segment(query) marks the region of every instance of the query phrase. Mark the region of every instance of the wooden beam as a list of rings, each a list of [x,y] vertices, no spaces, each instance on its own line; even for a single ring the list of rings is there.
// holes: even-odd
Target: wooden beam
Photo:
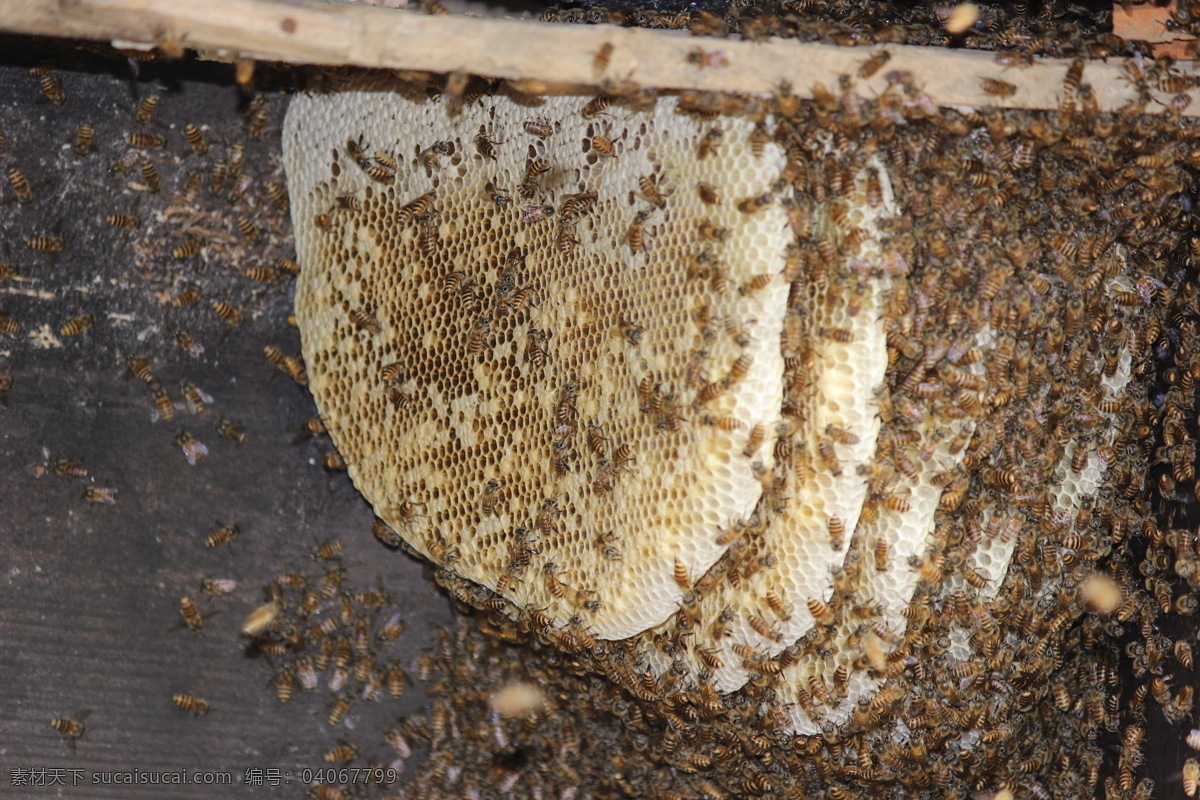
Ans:
[[[621,28],[609,25],[578,26],[471,16],[432,16],[366,5],[295,4],[278,0],[212,0],[186,4],[171,0],[0,0],[0,31],[97,39],[129,45],[184,47],[215,52],[223,56],[309,64],[470,73],[526,82],[537,90],[569,85],[570,91],[631,83],[660,89],[768,94],[787,81],[800,97],[811,97],[815,83],[836,90],[840,75],[855,76],[876,49],[848,48],[783,40],[756,42],[690,36],[687,32]],[[1062,83],[1070,62],[1063,59],[1038,59],[1023,68],[1003,67],[990,52],[888,45],[889,61],[870,78],[856,78],[855,91],[869,97],[889,90],[888,75],[907,74],[933,105],[1055,110],[1060,105]],[[1089,61],[1083,80],[1092,85],[1099,109],[1110,112],[1137,100],[1123,61]],[[598,71],[594,55],[605,45],[613,46],[606,68]],[[1192,102],[1181,112],[1185,116],[1200,116],[1200,103]],[[1147,111],[1164,110],[1170,98],[1162,95]],[[1002,82],[985,91],[986,78]],[[1197,74],[1195,66],[1187,65],[1186,74]],[[698,52],[705,66],[695,65]]]

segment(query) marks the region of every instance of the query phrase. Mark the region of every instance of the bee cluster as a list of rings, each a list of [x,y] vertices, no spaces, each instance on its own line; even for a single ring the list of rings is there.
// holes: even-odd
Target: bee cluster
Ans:
[[[1141,746],[1150,698],[1180,727],[1193,715],[1196,533],[1170,522],[1193,515],[1191,334],[1196,282],[1190,247],[1192,187],[1200,161],[1190,122],[1145,114],[1170,65],[1130,61],[1129,78],[1147,89],[1143,101],[1111,114],[1096,109],[1081,59],[1068,72],[1057,112],[938,109],[905,72],[888,75],[889,90],[872,100],[856,94],[852,75],[803,103],[784,86],[771,98],[635,92],[532,100],[504,87],[449,93],[440,78],[350,80],[293,106],[284,134],[302,259],[315,265],[298,286],[297,308],[313,390],[356,481],[401,542],[435,562],[438,578],[492,636],[539,647],[583,720],[599,694],[620,695],[618,719],[629,747],[669,770],[675,785],[619,794],[861,796],[898,790],[951,798],[985,790],[1054,798],[1095,792],[1140,798],[1152,791]],[[697,545],[646,525],[637,504],[650,501],[665,529],[719,492],[702,470],[685,496],[654,489],[648,478],[674,468],[698,445],[755,481],[753,506],[717,519],[709,544],[721,552],[696,564]],[[543,186],[538,215],[512,208],[498,187]],[[730,395],[758,368],[753,410]],[[470,784],[478,773],[442,770],[443,792]],[[758,271],[738,272],[734,252],[753,252]],[[665,601],[678,610],[630,634]],[[641,618],[627,613],[631,588],[646,598]],[[1103,749],[1121,734],[1121,758],[1106,766]],[[629,220],[655,223],[646,238],[628,236]],[[602,763],[582,783],[613,787]],[[1131,667],[1138,685],[1125,705],[1121,677]],[[614,454],[629,442],[630,468],[616,468]],[[615,146],[616,157],[594,151],[596,134]],[[639,285],[641,258],[660,283]],[[517,286],[533,299],[510,314]],[[371,172],[390,160],[385,182]]]
[[[689,30],[693,35],[715,37],[735,36],[754,41],[775,37],[821,42],[852,47],[886,43],[1008,51],[1016,64],[1033,55],[1102,57],[1150,52],[1145,43],[1125,40],[1112,33],[1111,9],[1066,2],[1022,2],[1003,4],[974,4],[969,12],[962,6],[883,3],[862,4],[841,0],[784,0],[752,3],[728,2],[707,9],[690,3],[687,8],[619,7],[588,1],[568,8],[552,6],[540,14],[541,21],[580,24],[612,24],[631,27]],[[722,67],[720,51],[708,51],[698,48],[688,60],[698,68]]]

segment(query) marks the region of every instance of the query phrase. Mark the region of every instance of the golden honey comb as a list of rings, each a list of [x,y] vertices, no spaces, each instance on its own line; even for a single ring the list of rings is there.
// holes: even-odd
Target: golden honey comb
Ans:
[[[752,512],[762,492],[761,476],[773,467],[770,446],[748,452],[747,438],[779,423],[782,360],[778,346],[789,287],[783,279],[786,218],[777,205],[749,215],[734,208],[735,199],[765,195],[784,164],[781,149],[769,144],[757,158],[744,145],[755,126],[743,118],[701,122],[675,113],[671,101],[637,114],[624,109],[585,117],[586,98],[551,98],[539,103],[492,96],[450,114],[447,103],[374,86],[295,100],[285,129],[285,153],[302,271],[296,301],[310,385],[354,481],[382,517],[418,551],[522,607],[539,609],[560,625],[578,616],[595,637],[623,638],[661,622],[724,551],[721,534]],[[712,205],[694,191],[697,181],[711,182],[724,200]],[[553,130],[546,138],[526,131],[525,122],[549,122]],[[702,161],[693,157],[702,140],[722,142]],[[613,142],[614,157],[596,153],[597,135]],[[630,245],[630,227],[645,228],[640,250]],[[702,418],[736,421],[737,425],[703,424]]]

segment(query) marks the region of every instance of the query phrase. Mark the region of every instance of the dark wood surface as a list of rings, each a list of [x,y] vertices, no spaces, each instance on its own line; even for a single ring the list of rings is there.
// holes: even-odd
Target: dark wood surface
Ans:
[[[417,561],[381,546],[371,534],[372,513],[343,473],[323,470],[326,437],[302,438],[298,429],[317,412],[309,395],[269,363],[261,351],[269,343],[297,356],[300,337],[284,320],[290,309],[290,285],[264,286],[237,273],[291,254],[286,215],[270,205],[265,183],[280,176],[278,134],[285,100],[271,96],[266,135],[254,143],[240,113],[251,96],[233,84],[229,67],[167,66],[63,54],[57,60],[67,105],[48,103],[27,68],[39,62],[47,46],[6,41],[9,65],[0,69],[0,127],[6,138],[0,164],[19,168],[33,187],[34,202],[20,205],[7,181],[0,188],[0,261],[18,264],[18,276],[0,284],[0,312],[23,326],[18,336],[0,334],[0,373],[13,379],[0,412],[0,796],[93,798],[302,797],[301,770],[326,766],[321,756],[344,740],[361,745],[365,757],[350,766],[391,759],[380,733],[396,716],[420,710],[424,697],[412,684],[402,699],[357,703],[341,726],[325,722],[332,693],[324,686],[280,704],[270,683],[274,665],[238,634],[242,621],[263,599],[263,586],[281,572],[302,571],[315,577],[334,565],[308,560],[313,544],[334,537],[345,543],[346,589],[365,590],[384,584],[395,600],[379,619],[402,609],[409,628],[380,657],[400,659],[410,673],[435,624],[450,620],[450,607]],[[190,170],[209,165],[242,141],[253,186],[235,205],[201,190],[193,223],[221,232],[198,258],[173,259],[186,216],[170,215]],[[152,422],[149,387],[125,373],[129,354],[153,357],[152,370],[179,403],[179,379],[188,378],[214,398],[209,409],[196,416],[181,408],[172,422]],[[108,165],[130,149],[123,137],[142,130],[169,137],[165,151],[144,151],[159,171],[164,189],[156,195],[127,188],[139,171],[110,175]],[[229,772],[235,788],[91,784],[105,770]],[[14,769],[64,769],[65,787],[14,787]],[[86,734],[73,751],[49,721],[86,710]],[[208,456],[192,467],[172,440],[182,426],[209,447]],[[241,785],[248,768],[284,770],[291,783],[258,789]],[[198,634],[181,627],[180,597],[192,596],[208,618]],[[196,718],[170,702],[176,692],[190,692],[211,702],[212,714]],[[198,285],[206,297],[194,307],[177,309],[162,301],[186,283]],[[95,126],[95,151],[81,159],[71,150],[76,128],[85,121]],[[192,154],[181,132],[187,122],[203,127],[211,150],[205,158]],[[246,214],[267,233],[259,245],[243,244],[231,220]],[[232,544],[209,550],[202,541],[222,523],[237,523],[242,533]],[[68,241],[60,254],[29,250],[23,240],[55,231]],[[246,321],[232,329],[208,308],[210,298],[242,307]],[[51,473],[45,467],[59,457],[80,462],[90,473],[83,481]],[[213,599],[197,592],[205,576],[237,580],[236,591]],[[248,435],[244,445],[222,439],[213,428],[221,415],[239,423]],[[95,313],[96,326],[72,338],[56,334],[67,318]],[[102,222],[109,213],[138,213],[143,230],[123,232]],[[116,505],[90,504],[80,495],[85,485],[117,489]],[[178,327],[206,347],[198,360],[185,355],[170,336]],[[149,126],[133,122],[140,100],[151,93],[162,98]],[[61,344],[39,346],[43,325]]]

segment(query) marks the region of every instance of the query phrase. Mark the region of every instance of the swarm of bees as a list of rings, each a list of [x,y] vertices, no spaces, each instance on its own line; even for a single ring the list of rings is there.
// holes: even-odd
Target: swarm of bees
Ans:
[[[733,149],[783,164],[769,179],[744,188],[649,162],[614,131],[647,103],[614,89],[559,115],[553,105],[456,136],[432,126],[414,149],[341,135],[331,151],[343,176],[362,176],[353,204],[337,188],[295,201],[331,241],[370,212],[401,221],[398,247],[434,266],[425,281],[460,325],[457,342],[478,403],[491,403],[497,382],[530,379],[544,405],[542,483],[535,498],[499,471],[469,484],[471,524],[507,544],[488,566],[492,579],[461,575],[475,558],[439,526],[447,511],[427,489],[408,485],[380,511],[379,540],[425,553],[456,603],[479,610],[418,667],[434,701],[429,718],[401,720],[384,738],[401,766],[416,746],[430,748],[413,790],[443,795],[514,791],[684,797],[925,795],[1072,796],[1148,797],[1146,728],[1161,716],[1183,733],[1191,725],[1200,544],[1185,518],[1197,500],[1194,459],[1199,239],[1185,201],[1197,164],[1184,123],[1096,111],[1081,75],[1071,72],[1058,113],[928,111],[928,98],[901,74],[881,97],[858,97],[852,80],[803,104],[782,86],[774,98],[672,96],[668,114],[695,125],[684,164],[711,164]],[[670,588],[671,614],[635,635],[602,637],[594,623],[618,605],[607,584],[641,558],[615,526],[590,530],[584,545],[607,570],[584,579],[560,555],[590,503],[627,503],[655,474],[652,446],[694,432],[726,438],[759,487],[745,510],[710,533],[708,561],[651,549]],[[350,592],[332,542],[314,548],[317,572],[279,575],[245,633],[275,660],[273,686],[281,702],[327,682],[330,725],[346,722],[357,703],[403,692],[405,672],[379,655],[404,629],[383,590]],[[687,308],[689,360],[670,375],[647,355],[674,337],[648,307],[560,311],[587,290],[588,270],[555,284],[563,264],[683,251],[681,277],[702,300]],[[390,376],[373,364],[336,379],[366,381],[398,420],[411,419],[442,374],[422,370],[420,337],[380,343]],[[880,376],[845,395],[878,430],[821,418],[826,365],[865,362],[874,346]],[[788,233],[772,272],[739,274],[730,262],[742,226],[770,225]],[[748,419],[737,393],[769,356],[781,364],[776,418]],[[340,316],[344,338],[361,343],[404,324],[367,296]],[[801,520],[825,562],[809,587],[786,577],[798,557],[780,532],[785,520]],[[219,201],[241,202],[241,154],[233,147],[200,174]],[[549,701],[512,716],[495,714],[486,699],[513,681],[544,686]],[[776,287],[781,303],[773,353],[749,352],[770,309],[734,313]],[[577,325],[613,355],[586,376],[563,343]],[[129,373],[149,385],[158,417],[169,421],[178,410],[145,356],[130,355]],[[174,176],[155,155],[138,154],[139,192],[169,194]],[[454,258],[485,229],[498,239],[491,262],[469,269]],[[441,167],[455,157],[471,177],[475,205],[464,211]],[[1129,67],[1132,82],[1173,87],[1170,66],[1150,61]],[[179,259],[206,258],[224,243],[178,232]],[[265,358],[301,385],[309,381],[304,363],[271,344]],[[551,156],[558,137],[596,152],[589,170]],[[56,232],[29,232],[28,248],[50,255],[72,245]],[[727,22],[690,13],[654,22],[712,32]],[[209,145],[196,128],[164,143],[203,158]],[[494,109],[504,99],[473,96],[469,80],[451,94],[466,108]],[[172,325],[177,359],[206,353],[192,335]],[[40,185],[8,175],[19,204],[41,202]],[[853,512],[814,503],[816,485],[834,486]],[[671,224],[688,202],[702,209],[702,221],[681,234]],[[230,241],[252,243],[259,224],[230,218]],[[208,450],[181,427],[175,441],[192,463]],[[55,105],[67,102],[61,79],[41,76],[42,95]],[[362,745],[346,743],[324,755],[331,764],[362,757]],[[82,717],[50,723],[72,743],[84,732]],[[634,380],[609,379],[615,361],[646,365]],[[193,631],[205,618],[188,596],[179,613]],[[235,525],[218,527],[204,543],[216,548],[238,535]],[[329,380],[328,361],[308,354],[316,385]],[[338,425],[348,457],[365,431]],[[605,396],[619,396],[633,423],[606,412]],[[773,30],[767,21],[734,20],[746,36]],[[1179,774],[1189,797],[1198,785],[1194,759]],[[54,323],[65,337],[89,327],[63,315]],[[983,87],[999,98],[1017,90],[998,76]],[[153,125],[156,102],[138,106],[135,123]],[[174,703],[198,715],[205,701],[177,694]],[[96,142],[81,129],[74,152],[85,157]],[[215,429],[236,442],[239,430],[222,417]],[[201,593],[219,595],[229,584],[208,578]],[[724,68],[701,48],[696,67]],[[311,787],[313,796],[340,796],[336,787]],[[832,39],[865,35],[832,25]],[[876,54],[859,75],[886,67]],[[205,407],[181,387],[192,414]]]
[[[413,338],[381,342],[383,362],[402,365],[406,397],[434,383],[461,380],[481,403],[507,397],[508,387],[482,378],[498,352],[523,354],[504,379],[544,393],[545,423],[518,431],[514,406],[483,429],[513,445],[525,436],[544,437],[545,454],[529,461],[538,481],[486,468],[462,486],[463,502],[389,483],[363,465],[356,478],[385,524],[385,543],[399,539],[437,564],[437,578],[460,604],[484,611],[483,630],[503,640],[532,642],[569,658],[564,686],[602,675],[633,735],[660,742],[650,760],[686,777],[665,792],[713,797],[820,792],[850,798],[863,783],[953,794],[1009,787],[1046,798],[1099,790],[1102,732],[1135,724],[1112,700],[1122,658],[1137,652],[1141,697],[1182,722],[1192,707],[1192,691],[1151,671],[1169,659],[1190,673],[1189,649],[1156,640],[1152,658],[1124,646],[1133,626],[1149,636],[1158,614],[1195,614],[1194,588],[1157,578],[1149,595],[1129,585],[1139,559],[1130,537],[1150,534],[1169,553],[1187,538],[1179,531],[1157,533],[1139,499],[1150,474],[1171,499],[1194,482],[1186,423],[1193,380],[1190,369],[1166,367],[1188,348],[1166,334],[1194,315],[1190,247],[1174,234],[1193,165],[1177,130],[1138,122],[1137,112],[1100,115],[1080,71],[1072,69],[1058,113],[928,111],[928,98],[902,73],[873,101],[853,93],[853,77],[801,104],[782,86],[774,99],[682,95],[657,102],[693,126],[685,137],[695,165],[712,165],[740,147],[752,158],[779,157],[781,166],[759,188],[731,190],[716,166],[685,192],[674,165],[635,165],[636,147],[628,143],[617,159],[566,160],[552,145],[560,136],[596,146],[653,106],[615,94],[540,107],[537,119],[508,118],[502,93],[483,103],[489,128],[469,117],[447,128],[426,105],[420,135],[456,140],[478,188],[462,194],[445,176],[431,193],[424,164],[398,165],[393,190],[374,188],[343,143],[422,153],[429,143],[399,144],[374,129],[330,132],[330,143],[286,142],[324,154],[293,163],[292,203],[327,215],[329,224],[297,231],[304,260],[329,265],[352,262],[335,248],[357,224],[426,197],[420,216],[439,220],[437,240],[423,238],[419,225],[397,239],[395,263],[417,263],[440,280],[440,307],[462,320],[460,372],[441,348],[434,373]],[[647,448],[632,434],[644,420],[658,436],[705,430],[730,436],[760,488],[756,503],[712,534],[719,558],[700,564],[654,547],[678,610],[633,637],[605,626],[624,607],[607,575],[640,575],[621,533],[631,522],[591,525],[587,576],[579,570],[573,525],[611,502],[630,509],[631,486],[647,486]],[[562,342],[571,327],[557,315],[584,289],[556,270],[581,258],[598,274],[619,249],[643,257],[651,218],[691,286],[704,287],[685,336],[664,333],[670,298],[618,334],[628,364],[657,336],[690,343],[689,364],[627,379],[614,367],[588,368]],[[781,286],[779,415],[769,420],[740,419],[733,393],[764,363],[750,314],[738,314],[725,298],[766,296]],[[395,387],[343,332],[314,344],[314,316],[302,282],[297,306],[310,364],[347,364],[310,376],[319,402],[350,390],[384,396]],[[426,412],[411,401],[382,405],[383,424],[343,423],[336,445],[352,465],[359,449],[402,451],[383,439]],[[779,219],[778,267],[737,277],[727,249],[747,225]],[[1138,735],[1128,735],[1108,793],[1146,793]],[[493,260],[472,271],[452,257],[477,227],[474,214],[491,220]],[[491,314],[524,282],[539,300],[526,319]],[[876,378],[843,377],[846,395],[832,396],[825,369],[877,362]],[[1179,390],[1174,406],[1150,405],[1145,380],[1163,369]],[[377,310],[405,294],[402,272],[360,298]],[[1165,407],[1175,409],[1165,448],[1142,446]],[[453,532],[459,525],[505,543],[483,556]],[[525,206],[488,200],[504,185],[524,186]],[[736,745],[738,752],[775,758],[775,768],[710,750]],[[1146,86],[1157,85],[1163,66],[1130,63]],[[398,495],[421,512],[405,516],[379,499]],[[361,195],[357,210],[326,205],[349,190]],[[1017,86],[996,76],[983,87],[999,98]],[[1082,727],[1063,737],[1063,715],[1083,715]],[[1159,556],[1158,574],[1194,557]],[[725,340],[740,348],[722,363],[713,350]],[[684,214],[700,215],[687,233],[671,232]],[[623,289],[614,280],[598,295],[612,303]],[[1138,232],[1113,235],[1113,213]],[[412,322],[378,318],[390,331]],[[635,411],[627,422],[613,397]]]

